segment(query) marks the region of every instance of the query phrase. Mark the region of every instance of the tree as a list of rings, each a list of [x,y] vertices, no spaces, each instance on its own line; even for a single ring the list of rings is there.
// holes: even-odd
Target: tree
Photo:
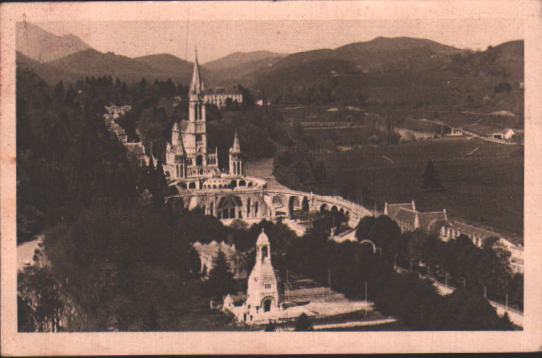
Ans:
[[[213,267],[209,273],[209,277],[205,284],[205,290],[208,296],[214,299],[222,299],[226,294],[235,292],[236,288],[236,283],[230,270],[225,254],[220,249],[213,261]]]
[[[438,173],[433,164],[432,160],[429,159],[423,174],[422,180],[422,189],[426,191],[440,191],[444,190]]]
[[[201,266],[201,261],[199,255],[196,250],[192,247],[189,252],[189,269],[192,274],[192,275],[197,276],[200,274]]]
[[[369,234],[373,226],[376,219],[372,216],[364,216],[360,221],[356,229],[356,238],[359,240],[369,239]]]
[[[295,331],[313,331],[313,326],[308,316],[304,313],[302,313],[298,318],[295,325]]]
[[[512,89],[511,85],[507,82],[501,82],[494,88],[495,93],[500,93],[504,92],[509,93]]]
[[[153,196],[155,203],[158,207],[162,207],[164,204],[164,197],[167,193],[167,184],[162,162],[159,158],[157,163],[156,168],[153,174],[154,178],[154,186],[153,184],[154,190]],[[149,165],[150,167],[150,162]]]
[[[56,99],[62,99],[64,95],[64,88],[63,81],[59,81],[61,82],[58,82],[56,86],[55,85],[54,94]]]
[[[159,326],[158,325],[158,313],[155,305],[152,304],[149,308],[147,312],[144,317],[143,328],[144,331],[154,331],[158,330]]]
[[[47,267],[38,267],[32,266],[26,268],[18,274],[18,289],[23,297],[23,301],[30,309],[26,311],[32,314],[32,320],[35,324],[35,330],[42,332],[55,332],[61,330],[61,319],[64,306],[59,285],[56,281],[51,272]]]
[[[313,173],[314,177],[317,182],[325,182],[327,179],[327,172],[325,162],[322,160],[318,160],[315,164],[313,168]]]

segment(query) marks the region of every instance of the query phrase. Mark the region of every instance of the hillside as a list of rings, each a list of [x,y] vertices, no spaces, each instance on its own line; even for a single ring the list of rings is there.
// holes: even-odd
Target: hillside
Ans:
[[[171,55],[154,55],[137,58],[131,58],[109,52],[105,54],[90,48],[43,64],[33,60],[21,53],[17,53],[17,65],[31,69],[49,83],[55,83],[61,80],[75,80],[89,76],[97,77],[107,75],[119,78],[129,83],[137,82],[144,78],[150,81],[157,80],[165,80],[169,78],[177,82],[186,83],[190,80],[193,64]]]
[[[172,54],[161,54],[151,55],[134,58],[134,60],[147,65],[156,70],[160,77],[173,77],[182,79],[183,83],[189,81],[191,77],[193,68],[193,63],[179,58],[173,55]],[[209,72],[202,68],[202,75],[205,79],[210,77]]]
[[[517,114],[522,114],[523,102],[523,41],[516,41],[489,48],[482,52],[470,52],[443,45],[429,40],[405,38],[377,38],[371,41],[351,44],[332,50],[320,50],[298,53],[287,56],[271,67],[244,78],[242,83],[266,93],[274,103],[286,103],[325,104],[330,103],[380,107],[437,108],[483,110],[490,109],[509,110]]]
[[[228,85],[236,84],[240,79],[272,66],[285,56],[284,55],[267,51],[256,51],[252,52],[236,52],[219,59],[205,63],[202,67],[212,73],[212,79],[209,79],[215,84]]]
[[[55,60],[79,51],[85,50],[90,48],[90,46],[77,37],[71,34],[63,36],[58,36],[42,29],[37,26],[27,22],[22,23],[18,22],[16,25],[16,50],[34,60],[41,62],[45,62]]]
[[[80,78],[81,78],[81,74],[72,71],[66,68],[59,68],[44,64],[30,58],[22,53],[17,51],[16,54],[16,65],[18,69],[22,69],[27,70],[34,73],[46,82],[50,84],[57,84],[60,80],[67,81],[75,81]]]

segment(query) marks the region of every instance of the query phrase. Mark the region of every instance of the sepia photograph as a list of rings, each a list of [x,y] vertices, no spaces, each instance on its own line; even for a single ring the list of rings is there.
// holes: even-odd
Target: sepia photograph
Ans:
[[[83,340],[102,333],[104,353],[132,353],[123,337],[118,349],[108,348],[114,338],[141,333],[184,342],[181,351],[153,345],[156,352],[326,353],[326,340],[374,340],[372,351],[390,350],[390,334],[407,340],[407,351],[439,350],[412,343],[412,334],[455,334],[450,351],[476,351],[476,334],[494,334],[498,351],[540,347],[540,324],[527,326],[541,316],[535,287],[534,314],[523,324],[528,293],[524,279],[528,256],[540,270],[536,231],[525,226],[529,198],[541,198],[536,172],[526,170],[526,145],[539,146],[540,125],[526,106],[526,88],[540,84],[527,78],[528,44],[535,36],[527,16],[539,17],[540,3],[526,1],[512,12],[508,2],[498,2],[493,14],[489,2],[404,2],[404,12],[390,9],[397,1],[295,2],[98,4],[90,3],[3,5],[2,57],[11,61],[9,72],[2,66],[2,85],[11,92],[2,105],[2,297],[3,335],[39,340],[51,350],[10,350],[9,354],[58,355],[79,353],[60,344],[53,348],[54,336]],[[196,334],[193,349],[175,334]],[[240,347],[249,336],[268,345]],[[224,345],[204,345],[218,334]],[[294,339],[289,346],[270,343]],[[4,315],[8,300],[12,311]],[[300,343],[313,345],[304,351]]]

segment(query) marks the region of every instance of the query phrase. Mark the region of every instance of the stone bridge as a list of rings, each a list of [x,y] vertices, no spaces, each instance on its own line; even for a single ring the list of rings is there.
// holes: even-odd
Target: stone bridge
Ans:
[[[199,207],[208,215],[214,216],[220,219],[246,218],[271,220],[282,217],[291,217],[294,211],[319,212],[326,210],[339,212],[347,216],[349,226],[356,227],[362,217],[374,215],[371,211],[362,206],[344,199],[338,196],[328,196],[287,189],[268,189],[264,187],[251,188],[247,187],[185,190],[178,194],[166,198],[166,204],[171,207],[180,205],[189,210]]]

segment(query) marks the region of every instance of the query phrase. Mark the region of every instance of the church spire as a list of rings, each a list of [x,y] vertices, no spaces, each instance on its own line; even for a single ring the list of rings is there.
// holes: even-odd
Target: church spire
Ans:
[[[204,89],[203,81],[202,80],[200,74],[199,64],[197,54],[197,49],[196,47],[195,54],[195,58],[192,77],[191,85],[190,89],[191,93],[196,94],[200,94]]]
[[[233,145],[232,148],[232,153],[239,153],[241,152],[240,147],[238,135],[237,129],[235,132]]]

